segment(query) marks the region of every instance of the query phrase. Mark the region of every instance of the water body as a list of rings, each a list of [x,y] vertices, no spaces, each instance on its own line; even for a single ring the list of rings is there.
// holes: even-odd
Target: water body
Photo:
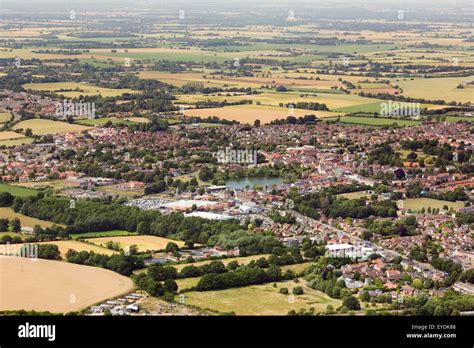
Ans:
[[[266,186],[270,188],[271,186],[276,185],[283,183],[283,178],[277,177],[268,178],[262,177],[256,177],[252,178],[244,178],[236,180],[231,180],[226,182],[227,186],[232,189],[244,189],[247,187],[253,189],[257,185],[262,186],[264,189]]]

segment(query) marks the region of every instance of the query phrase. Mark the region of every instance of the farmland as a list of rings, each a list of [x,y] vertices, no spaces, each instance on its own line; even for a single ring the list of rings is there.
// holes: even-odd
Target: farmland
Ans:
[[[321,118],[338,116],[340,114],[330,112],[322,111],[302,110],[296,109],[291,113],[287,108],[273,107],[266,107],[243,105],[241,106],[232,106],[221,108],[199,109],[186,110],[184,115],[191,116],[197,116],[201,117],[216,116],[223,119],[230,120],[235,120],[244,123],[254,124],[255,120],[259,120],[263,123],[269,123],[277,119],[285,118],[291,115],[297,116],[314,115]]]
[[[2,284],[9,284],[2,288],[2,301],[0,301],[0,310],[25,310],[48,311],[55,313],[62,313],[81,310],[97,302],[125,293],[133,288],[133,284],[130,279],[108,270],[62,262],[37,259],[35,260],[24,258],[10,258],[0,257],[0,269],[2,269]]]
[[[112,250],[91,244],[86,243],[78,241],[73,241],[65,240],[63,241],[50,241],[46,242],[32,243],[33,244],[50,244],[57,245],[60,252],[60,256],[65,259],[67,251],[71,249],[79,252],[82,251],[93,252],[97,254],[110,255],[117,253]],[[5,255],[8,250],[13,254],[17,252],[21,248],[22,244],[13,244],[9,246],[0,245],[0,254]]]
[[[277,283],[277,287],[273,287],[272,283],[268,284],[247,286],[247,287],[214,291],[198,292],[194,291],[185,293],[185,303],[205,309],[208,309],[227,313],[234,312],[238,315],[285,315],[291,310],[297,311],[302,308],[308,310],[312,307],[318,312],[324,312],[327,306],[331,305],[336,308],[341,304],[340,300],[333,299],[318,291],[310,288],[301,283],[295,283],[292,281],[283,282]],[[304,294],[298,296],[294,296],[294,302],[289,301],[288,295],[279,294],[279,289],[284,287],[288,288],[290,292],[296,286],[302,286],[304,290]]]
[[[129,89],[114,89],[98,87],[80,83],[62,82],[55,82],[53,83],[39,83],[27,84],[23,85],[24,88],[33,90],[54,92],[59,95],[62,95],[68,98],[76,98],[80,96],[87,96],[100,95],[105,97],[109,97],[120,96],[125,93],[136,93],[136,91]]]
[[[0,124],[4,123],[10,120],[11,119],[11,115],[10,113],[6,113],[0,112]]]
[[[147,236],[141,235],[139,236],[129,236],[107,237],[103,237],[87,239],[85,241],[92,243],[96,245],[103,246],[108,242],[118,243],[121,249],[126,250],[132,245],[136,245],[139,251],[144,251],[151,250],[149,251],[163,250],[170,241],[176,244],[180,247],[184,246],[184,242],[180,241],[176,241],[169,239],[161,237],[153,236]]]
[[[14,129],[26,129],[30,128],[33,134],[39,135],[52,134],[72,132],[80,132],[91,128],[81,125],[71,124],[64,122],[47,120],[43,119],[32,119],[30,120],[22,121],[18,123],[14,126]]]
[[[20,221],[22,226],[24,227],[28,227],[32,228],[36,225],[38,225],[44,228],[53,226],[55,224],[54,223],[47,221],[45,221],[30,217],[15,212],[11,209],[10,208],[0,207],[0,217],[8,218],[9,219],[13,219],[18,218]]]

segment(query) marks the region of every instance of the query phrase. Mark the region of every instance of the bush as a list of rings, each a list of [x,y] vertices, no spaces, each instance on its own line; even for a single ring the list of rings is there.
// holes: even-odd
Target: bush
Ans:
[[[287,295],[289,293],[288,288],[280,288],[279,293],[282,294]]]
[[[344,298],[343,302],[343,306],[349,309],[350,310],[360,310],[360,304],[358,300],[353,296],[348,296]]]
[[[292,291],[294,295],[302,295],[304,292],[302,287],[300,286],[298,286],[292,289],[294,290]]]

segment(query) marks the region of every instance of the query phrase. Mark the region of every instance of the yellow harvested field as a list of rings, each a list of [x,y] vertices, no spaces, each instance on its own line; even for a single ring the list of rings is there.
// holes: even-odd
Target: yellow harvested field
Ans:
[[[130,236],[108,237],[103,237],[86,239],[86,241],[93,243],[100,246],[105,246],[107,242],[111,241],[114,243],[119,243],[120,248],[127,251],[130,246],[135,245],[137,246],[140,252],[149,250],[150,251],[163,250],[170,241],[176,244],[180,247],[184,247],[184,242],[180,241],[177,241],[161,237],[145,235],[140,235],[138,236]]]
[[[81,310],[91,305],[120,295],[132,290],[134,286],[132,280],[106,269],[48,260],[11,257],[0,257],[0,263],[1,275],[0,310],[24,310],[47,311],[55,313],[64,313]]]
[[[11,131],[1,131],[0,134],[0,140],[7,140],[20,139],[25,137],[25,135]]]
[[[431,78],[424,79],[404,80],[400,79],[396,80],[392,80],[392,84],[400,86],[403,90],[403,95],[409,97],[422,98],[430,100],[444,100],[448,103],[453,101],[466,103],[467,102],[474,103],[474,85],[466,86],[463,88],[457,88],[458,85],[463,84],[469,81],[474,81],[474,76],[470,76],[468,77]]]
[[[8,112],[0,112],[0,123],[4,123],[10,120],[11,118],[11,114]],[[2,76],[0,72],[0,77]]]
[[[79,252],[82,251],[93,252],[97,254],[111,255],[116,253],[118,253],[112,250],[98,246],[82,242],[73,240],[66,240],[62,241],[53,241],[34,243],[29,244],[50,244],[57,245],[59,249],[61,257],[65,259],[65,254],[71,249]],[[5,245],[0,245],[0,255],[14,255],[20,251],[22,244],[13,244],[8,247]]]
[[[22,121],[15,125],[14,129],[25,129],[30,128],[35,135],[55,134],[60,133],[76,132],[80,132],[86,130],[91,129],[91,127],[75,124],[70,124],[66,122],[54,121],[42,119],[29,119],[31,120]]]
[[[130,89],[113,89],[94,86],[81,83],[71,82],[55,82],[51,83],[34,83],[22,85],[25,89],[38,90],[48,91],[56,93],[60,95],[64,95],[65,97],[74,98],[81,96],[81,95],[86,96],[100,95],[104,97],[111,97],[120,96],[125,93],[138,93],[140,92]]]
[[[289,116],[293,116],[298,117],[306,115],[315,115],[320,118],[331,117],[335,117],[342,114],[338,113],[325,111],[319,111],[294,109],[292,115],[288,108],[255,106],[251,105],[240,105],[238,106],[231,106],[220,108],[189,109],[184,112],[186,116],[194,116],[203,117],[214,116],[228,120],[235,120],[244,123],[253,124],[256,119],[260,120],[264,125],[274,120],[287,118]]]
[[[12,209],[4,207],[0,207],[0,218],[5,218],[12,219],[17,218],[20,220],[22,228],[23,227],[29,227],[33,228],[36,224],[44,228],[49,227],[51,227],[54,223],[47,221],[42,220],[31,217],[26,216],[19,213],[14,212]],[[57,225],[62,226],[59,224],[55,224]]]

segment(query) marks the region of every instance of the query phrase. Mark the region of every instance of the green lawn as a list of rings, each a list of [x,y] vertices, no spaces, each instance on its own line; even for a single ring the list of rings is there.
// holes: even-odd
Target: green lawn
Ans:
[[[15,196],[24,197],[34,196],[36,195],[38,191],[26,188],[16,186],[12,186],[5,184],[1,184],[0,182],[0,192],[8,192]]]
[[[411,199],[407,199],[403,201],[403,208],[412,210],[418,212],[423,208],[428,209],[429,206],[433,209],[439,209],[442,211],[444,206],[447,205],[449,210],[451,207],[456,211],[464,207],[464,202],[453,202],[428,198],[415,198]]]

